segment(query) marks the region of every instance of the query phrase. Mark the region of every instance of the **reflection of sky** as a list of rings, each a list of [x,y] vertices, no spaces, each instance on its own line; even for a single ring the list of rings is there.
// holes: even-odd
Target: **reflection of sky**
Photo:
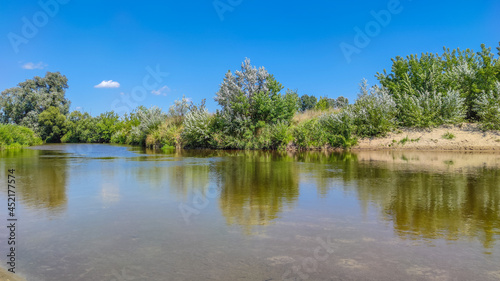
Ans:
[[[117,185],[113,183],[103,183],[101,187],[101,198],[103,202],[108,204],[118,202],[120,199],[120,191],[118,185]]]

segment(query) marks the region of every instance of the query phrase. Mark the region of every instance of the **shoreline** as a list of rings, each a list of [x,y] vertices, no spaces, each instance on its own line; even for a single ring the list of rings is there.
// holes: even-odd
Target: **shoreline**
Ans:
[[[429,129],[407,128],[402,128],[383,137],[368,138],[360,139],[356,145],[351,147],[351,151],[387,150],[422,151],[455,151],[459,152],[474,151],[481,151],[500,152],[500,131],[482,131],[477,124],[471,123],[463,123],[458,125],[445,125],[435,128]]]

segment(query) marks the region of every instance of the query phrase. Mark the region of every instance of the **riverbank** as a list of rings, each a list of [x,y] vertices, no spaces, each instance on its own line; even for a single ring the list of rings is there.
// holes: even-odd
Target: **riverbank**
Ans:
[[[368,138],[360,139],[356,145],[352,147],[352,150],[418,150],[449,151],[500,151],[500,131],[482,131],[477,124],[467,123],[456,125],[444,125],[437,128],[427,129],[407,128],[398,130],[381,137]]]

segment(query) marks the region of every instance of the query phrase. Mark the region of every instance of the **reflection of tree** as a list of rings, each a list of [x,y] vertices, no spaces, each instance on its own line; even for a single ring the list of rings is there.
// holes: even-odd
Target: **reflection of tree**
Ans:
[[[284,205],[292,205],[296,200],[299,192],[298,187],[298,171],[291,157],[275,153],[247,151],[245,152],[238,152],[226,157],[222,161],[216,162],[216,171],[221,183],[221,192],[219,204],[223,214],[229,224],[239,224],[243,226],[247,233],[251,233],[252,226],[269,224],[272,220],[277,218]]]
[[[348,187],[354,188],[364,208],[372,203],[381,209],[383,218],[393,222],[395,231],[400,237],[413,239],[422,238],[442,238],[454,240],[464,236],[477,237],[487,249],[492,247],[500,232],[500,170],[496,168],[483,168],[487,163],[478,159],[482,155],[474,155],[476,162],[483,164],[472,168],[469,161],[467,165],[467,173],[461,168],[444,171],[438,167],[429,168],[423,163],[409,164],[393,163],[392,157],[384,161],[372,159],[363,162],[337,154],[334,158],[330,156],[323,156],[332,161],[328,169],[316,169],[312,166],[311,171],[317,170],[318,186],[326,180],[320,178],[342,179]],[[459,164],[462,154],[444,156]],[[433,158],[439,159],[440,155],[434,154]],[[402,157],[396,156],[394,162]],[[491,155],[484,155],[487,159]]]
[[[293,154],[294,161],[308,164],[301,166],[301,173],[313,178],[319,194],[324,197],[328,194],[329,189],[337,184],[350,181],[352,178],[352,169],[357,162],[356,154],[346,153],[335,153],[323,151],[324,152],[310,151],[303,152],[298,152]],[[318,165],[322,165],[319,168]]]
[[[36,150],[22,149],[23,150],[4,151],[0,152],[2,157],[0,164],[3,171],[12,168],[16,168],[16,195],[20,202],[27,208],[42,209],[48,210],[52,214],[60,213],[66,206],[67,200],[66,196],[67,162],[65,157],[60,157],[61,153],[50,151],[40,151]],[[1,180],[5,182],[3,178]]]

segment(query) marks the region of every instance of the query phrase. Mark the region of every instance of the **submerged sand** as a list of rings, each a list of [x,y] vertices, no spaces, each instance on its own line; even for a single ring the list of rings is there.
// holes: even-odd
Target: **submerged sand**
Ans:
[[[468,151],[472,150],[477,151],[500,151],[500,131],[482,131],[477,124],[464,123],[456,126],[443,126],[431,129],[401,129],[395,132],[390,133],[383,137],[361,139],[356,146],[351,149],[356,150],[382,150],[386,149],[395,150],[415,150]]]
[[[18,275],[12,273],[1,267],[0,268],[0,281],[25,281],[27,280],[23,278]]]

